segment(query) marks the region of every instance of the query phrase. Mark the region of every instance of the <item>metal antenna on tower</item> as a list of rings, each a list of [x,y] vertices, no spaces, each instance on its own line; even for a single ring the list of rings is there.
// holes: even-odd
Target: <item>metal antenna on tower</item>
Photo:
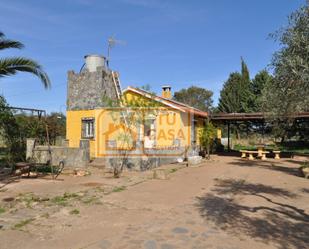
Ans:
[[[126,45],[126,42],[125,41],[117,40],[116,40],[114,36],[112,36],[108,38],[108,43],[107,58],[107,67],[109,67],[110,58],[110,54],[111,50],[114,46],[118,44],[121,45]]]

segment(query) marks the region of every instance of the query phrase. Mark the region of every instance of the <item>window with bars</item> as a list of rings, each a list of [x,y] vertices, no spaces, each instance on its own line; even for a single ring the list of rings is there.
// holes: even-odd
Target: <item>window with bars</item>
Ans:
[[[83,118],[82,121],[82,138],[94,138],[94,118]]]

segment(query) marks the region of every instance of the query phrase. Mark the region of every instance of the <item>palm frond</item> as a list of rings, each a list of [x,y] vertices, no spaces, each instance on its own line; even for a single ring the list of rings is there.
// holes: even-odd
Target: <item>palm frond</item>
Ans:
[[[24,46],[21,42],[13,40],[7,39],[5,37],[4,33],[0,31],[0,50],[1,50],[9,48],[15,48],[20,49],[24,47]]]
[[[12,40],[6,39],[2,39],[0,34],[0,50],[6,49],[9,48],[15,48],[20,49],[24,47],[24,45],[20,42]]]
[[[40,65],[36,62],[30,59],[21,57],[11,57],[13,58],[8,58],[0,59],[0,77],[2,77],[16,74],[18,72],[28,72],[33,74],[37,76],[42,82],[45,88],[49,88],[50,86],[50,81],[48,76],[44,71]]]

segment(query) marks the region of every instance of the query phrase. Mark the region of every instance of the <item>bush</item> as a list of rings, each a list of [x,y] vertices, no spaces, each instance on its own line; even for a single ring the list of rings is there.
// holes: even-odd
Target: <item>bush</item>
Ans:
[[[200,132],[199,136],[200,144],[202,148],[202,150],[205,150],[206,152],[206,157],[209,158],[210,158],[210,152],[215,139],[216,133],[216,129],[211,122],[208,122],[203,128]]]
[[[4,155],[4,159],[8,164],[12,164],[13,162],[23,160],[25,156],[25,144],[22,140],[20,136],[20,130],[15,118],[11,110],[9,108],[8,110],[8,105],[4,97],[0,96],[0,134],[3,139],[6,146],[7,152],[5,156]]]

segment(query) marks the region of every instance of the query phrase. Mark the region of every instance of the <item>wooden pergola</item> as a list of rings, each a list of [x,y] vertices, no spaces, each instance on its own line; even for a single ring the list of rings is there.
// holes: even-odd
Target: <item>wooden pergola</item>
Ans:
[[[20,107],[13,107],[9,106],[4,108],[9,109],[11,110],[23,112],[27,111],[32,113],[32,116],[35,112],[40,120],[43,114],[44,118],[46,115],[46,111],[41,109],[26,108]]]
[[[233,122],[242,121],[263,122],[269,117],[269,114],[261,112],[258,112],[254,113],[227,113],[211,114],[208,118],[212,121],[221,121],[225,123],[227,123],[228,133],[228,150],[230,150],[230,124]],[[309,120],[309,112],[299,112],[301,113],[296,113],[290,114],[284,117],[295,119]]]

